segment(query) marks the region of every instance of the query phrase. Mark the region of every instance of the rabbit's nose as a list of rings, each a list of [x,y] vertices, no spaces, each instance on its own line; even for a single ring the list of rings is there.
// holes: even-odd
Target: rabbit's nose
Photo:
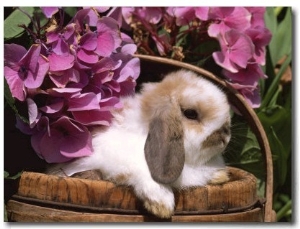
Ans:
[[[230,125],[229,124],[225,124],[221,129],[222,133],[226,135],[231,135]]]
[[[218,131],[221,131],[219,132],[222,143],[224,146],[227,145],[230,139],[231,134],[230,125],[231,124],[227,123],[225,124],[224,124],[222,128]]]
[[[219,129],[215,131],[209,136],[207,138],[203,143],[203,147],[213,147],[222,145],[222,147],[226,146],[228,143],[229,142],[231,133],[230,126],[229,122],[227,123],[226,123]]]

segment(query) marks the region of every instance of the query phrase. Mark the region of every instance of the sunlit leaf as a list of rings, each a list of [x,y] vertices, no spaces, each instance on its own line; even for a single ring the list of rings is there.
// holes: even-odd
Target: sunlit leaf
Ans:
[[[267,11],[267,15],[269,15],[265,17],[267,18],[266,24],[273,34],[272,39],[269,45],[271,57],[272,61],[274,65],[283,57],[290,54],[291,53],[292,35],[292,15],[291,10],[289,7],[286,12],[285,17],[276,27],[275,22],[278,22],[277,21],[276,17],[274,23],[274,17],[275,16],[271,15],[271,11]]]
[[[24,30],[23,28],[22,28],[18,26],[23,24],[27,26],[31,22],[29,17],[18,9],[16,9],[5,19],[4,24],[4,38],[6,39],[10,39],[18,36],[21,35]],[[32,7],[20,7],[21,10],[26,12],[29,16],[32,16],[34,11],[34,8]]]
[[[20,172],[12,176],[10,176],[10,174],[6,171],[4,171],[4,177],[5,179],[9,179],[13,180],[17,179],[22,175],[23,171]]]

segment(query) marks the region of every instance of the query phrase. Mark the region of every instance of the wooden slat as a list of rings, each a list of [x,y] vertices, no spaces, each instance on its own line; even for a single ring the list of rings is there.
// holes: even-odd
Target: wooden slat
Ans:
[[[85,213],[70,211],[49,208],[37,206],[11,200],[7,203],[9,208],[8,215],[11,221],[24,222],[158,222],[162,221],[171,222],[262,222],[263,218],[262,208],[255,208],[251,210],[244,212],[226,214],[204,215],[176,215],[171,218],[172,219],[162,220],[153,216],[145,215],[135,215],[113,214],[105,214]]]

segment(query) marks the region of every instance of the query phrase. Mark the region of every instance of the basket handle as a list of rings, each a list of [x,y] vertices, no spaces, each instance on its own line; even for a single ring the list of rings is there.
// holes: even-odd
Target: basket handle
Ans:
[[[273,196],[273,167],[272,156],[268,140],[266,134],[262,125],[258,117],[252,108],[248,104],[242,95],[238,92],[230,85],[225,81],[220,79],[210,72],[208,71],[193,65],[171,59],[161,57],[145,55],[136,54],[135,56],[139,58],[142,61],[146,61],[157,62],[179,68],[184,68],[195,72],[203,76],[209,80],[225,89],[228,97],[230,101],[239,111],[246,119],[252,130],[255,134],[262,151],[264,158],[266,171],[266,175],[265,179],[266,183],[265,190],[265,199],[266,197],[264,220],[266,222],[271,222],[275,221],[276,215],[272,208]]]

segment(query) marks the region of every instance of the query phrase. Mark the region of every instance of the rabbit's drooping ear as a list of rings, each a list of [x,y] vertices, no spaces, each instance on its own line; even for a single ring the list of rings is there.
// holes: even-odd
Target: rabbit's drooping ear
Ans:
[[[145,151],[145,156],[152,178],[156,181],[160,183],[167,184],[174,182],[180,175],[182,171],[185,159],[183,136],[183,129],[181,121],[176,111],[169,110],[155,116],[150,122],[149,126],[149,130],[144,149]]]

